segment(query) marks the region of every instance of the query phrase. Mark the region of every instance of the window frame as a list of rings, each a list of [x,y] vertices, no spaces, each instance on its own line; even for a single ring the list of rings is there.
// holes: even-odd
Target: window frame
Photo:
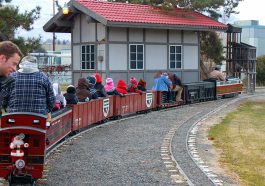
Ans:
[[[80,69],[83,70],[96,70],[96,45],[94,44],[85,44],[81,45],[81,52],[80,52],[81,54],[80,59],[81,57]],[[83,68],[83,63],[85,63],[85,66],[88,67],[88,63],[90,67],[91,67],[91,64],[94,63],[94,68],[88,68]],[[91,46],[95,47],[94,48],[94,50],[92,54]],[[87,53],[87,49],[88,45],[90,47],[89,49],[89,53]],[[83,54],[83,47],[85,47],[85,51]],[[83,62],[83,55],[85,55],[85,59]],[[92,55],[95,55],[93,56],[94,58],[93,62],[91,59],[92,59]],[[87,56],[89,55],[90,57],[88,58],[90,58],[88,61]]]
[[[145,53],[144,44],[129,44],[129,70],[144,70],[145,66],[144,68],[144,61],[145,63],[144,58]],[[131,46],[136,46],[136,51],[135,56],[136,54],[135,64],[136,62],[136,67],[135,69],[131,68],[131,61],[132,63],[131,58]],[[140,59],[137,59],[138,52],[137,50],[137,46],[142,46],[142,68],[138,68],[138,60]]]
[[[183,55],[183,49],[182,45],[169,45],[169,49],[168,53],[169,57],[169,63],[168,61],[169,65],[169,69],[177,69],[182,69],[183,65],[183,59],[182,61]],[[174,54],[175,56],[175,61],[174,59],[175,67],[176,68],[171,68],[171,54]],[[171,47],[175,47],[175,53],[171,53]],[[176,47],[180,47],[181,51],[180,53],[177,53]],[[180,61],[178,59],[177,61],[177,55],[180,55]],[[179,62],[180,62],[180,67],[178,68],[177,65]]]

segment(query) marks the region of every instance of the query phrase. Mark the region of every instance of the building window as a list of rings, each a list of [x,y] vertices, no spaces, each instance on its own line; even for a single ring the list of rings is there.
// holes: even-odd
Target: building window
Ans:
[[[169,61],[170,59],[169,63],[170,63],[169,65],[170,69],[176,69],[181,68],[182,64],[182,47],[178,45],[170,45],[169,56]]]
[[[82,45],[81,62],[81,69],[84,70],[94,70],[95,68],[95,45]]]
[[[144,46],[141,44],[131,44],[130,47],[130,70],[143,70],[144,56]]]

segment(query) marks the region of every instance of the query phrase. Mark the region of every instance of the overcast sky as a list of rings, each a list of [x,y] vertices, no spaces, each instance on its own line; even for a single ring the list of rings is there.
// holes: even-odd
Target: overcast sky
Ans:
[[[48,20],[52,18],[53,12],[53,0],[12,0],[11,4],[18,6],[21,11],[28,10],[30,10],[37,6],[41,6],[41,15],[40,19],[35,22],[33,31],[27,32],[20,30],[16,33],[21,36],[26,37],[31,36],[29,37],[36,36],[36,37],[39,35],[45,40],[49,38],[52,38],[52,33],[47,33],[43,31],[43,26]],[[232,15],[231,19],[226,21],[226,23],[233,23],[234,20],[259,20],[260,25],[265,25],[265,18],[264,14],[265,2],[264,0],[243,0],[245,1],[241,2],[236,10],[240,12],[240,13],[236,15]],[[55,35],[60,39],[70,39],[70,34],[66,34],[58,33]],[[65,2],[68,2],[68,0],[58,0],[59,4],[63,6]]]

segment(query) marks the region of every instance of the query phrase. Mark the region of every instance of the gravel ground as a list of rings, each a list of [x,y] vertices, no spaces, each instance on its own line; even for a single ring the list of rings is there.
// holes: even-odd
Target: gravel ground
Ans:
[[[43,185],[134,185],[176,185],[170,178],[168,171],[161,158],[160,150],[163,139],[169,130],[174,127],[177,127],[188,120],[193,116],[202,115],[206,112],[217,106],[219,102],[227,102],[228,100],[211,102],[195,105],[179,107],[166,111],[160,111],[154,112],[134,118],[122,121],[118,121],[110,125],[105,126],[89,131],[76,140],[72,141],[61,153],[53,155],[52,159],[49,163],[50,168],[47,174],[47,180]],[[178,143],[174,141],[174,150],[178,149]],[[181,185],[187,185],[186,182]]]

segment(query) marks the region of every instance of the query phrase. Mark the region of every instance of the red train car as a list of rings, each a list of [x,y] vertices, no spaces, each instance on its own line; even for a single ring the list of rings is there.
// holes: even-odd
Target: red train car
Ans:
[[[75,132],[85,128],[92,124],[94,124],[105,120],[114,116],[114,96],[110,96],[107,98],[101,98],[87,102],[76,104],[77,105],[72,105],[72,121],[73,123],[72,128],[72,132]]]
[[[216,84],[216,97],[219,98],[223,98],[235,96],[242,93],[243,89],[243,84],[240,79],[236,78],[231,78],[233,79],[229,79],[226,81],[217,81]]]
[[[52,121],[46,132],[46,150],[48,150],[54,146],[55,144],[66,136],[71,133],[72,121],[72,109],[70,108],[64,108],[60,110],[59,110],[52,114]]]
[[[38,114],[30,113],[24,113],[15,113],[3,115],[1,119],[0,140],[0,177],[3,177],[8,180],[10,184],[15,183],[28,183],[35,184],[35,180],[41,178],[42,176],[45,158],[45,153],[46,125],[46,116]]]

